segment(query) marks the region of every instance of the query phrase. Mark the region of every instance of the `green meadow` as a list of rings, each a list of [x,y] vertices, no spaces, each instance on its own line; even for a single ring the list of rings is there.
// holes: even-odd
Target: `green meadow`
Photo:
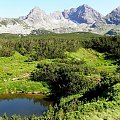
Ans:
[[[47,112],[40,116],[34,116],[22,118],[23,117],[14,115],[10,119],[41,120],[120,120],[120,107],[119,109],[120,101],[120,36],[101,36],[96,34],[88,33],[77,33],[61,34],[47,33],[40,35],[31,35],[18,37],[20,35],[2,34],[0,36],[0,94],[13,93],[29,93],[38,94],[42,93],[54,99],[55,104],[52,106],[50,106]],[[1,116],[1,119],[7,119],[7,116]]]

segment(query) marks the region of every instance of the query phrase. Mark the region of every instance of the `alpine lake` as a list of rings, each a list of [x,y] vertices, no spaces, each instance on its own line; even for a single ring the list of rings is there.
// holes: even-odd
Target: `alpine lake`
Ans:
[[[25,116],[30,116],[34,115],[38,116],[41,115],[48,110],[49,105],[50,105],[54,104],[49,100],[48,99],[45,95],[39,94],[4,94],[0,95],[0,116],[4,116],[2,115],[7,114],[8,117],[11,117],[13,115],[20,115],[24,117]]]

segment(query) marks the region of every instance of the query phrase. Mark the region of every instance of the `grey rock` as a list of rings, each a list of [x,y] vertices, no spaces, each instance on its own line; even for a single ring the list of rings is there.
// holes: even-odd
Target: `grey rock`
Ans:
[[[116,35],[120,35],[120,27],[118,28],[114,28],[110,30],[105,34],[107,35],[113,35],[111,36]]]
[[[119,7],[114,10],[109,14],[106,16],[105,17],[95,10],[87,5],[83,4],[85,5],[80,6],[77,8],[72,8],[69,10],[65,10],[62,12],[57,11],[50,14],[49,15],[47,14],[42,10],[38,7],[35,7],[30,11],[28,15],[24,16],[22,16],[16,19],[12,18],[0,18],[0,33],[4,33],[21,34],[29,34],[33,32],[34,31],[38,33],[46,33],[46,29],[48,31],[59,33],[79,32],[92,32],[102,34],[104,34],[113,29],[118,31],[120,23],[120,7]],[[115,29],[116,25],[118,29]]]
[[[42,10],[38,7],[34,7],[36,8],[33,8],[27,16],[25,16],[23,20],[30,26],[37,28],[38,28],[42,27],[40,28],[44,27],[43,28],[47,26],[49,26],[47,27],[51,26],[52,22],[51,24],[52,20],[50,19],[53,19]]]
[[[54,19],[59,20],[64,19],[64,17],[62,13],[63,12],[57,11],[56,11],[51,14],[49,15]]]
[[[112,24],[119,25],[120,23],[120,5],[119,7],[115,9],[109,14],[105,17],[107,24]]]
[[[98,28],[102,25],[106,25],[107,23],[105,19],[104,18],[100,18],[102,19],[98,19],[95,23],[93,23],[91,27],[96,28]]]
[[[103,16],[98,12],[92,8],[85,4],[81,6],[80,6],[77,8],[73,8],[69,10],[64,10],[66,11],[62,12],[63,16],[67,19],[69,19],[74,22],[80,24],[82,23],[91,24],[95,23],[97,20],[102,18]]]

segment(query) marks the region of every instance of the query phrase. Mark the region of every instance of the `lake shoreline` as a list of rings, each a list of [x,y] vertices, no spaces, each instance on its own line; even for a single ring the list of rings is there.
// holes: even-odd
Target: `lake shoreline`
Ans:
[[[18,91],[16,92],[12,92],[0,93],[0,97],[2,95],[11,95],[9,94],[14,95],[14,94],[17,95],[37,95],[49,97],[51,93],[37,92],[39,91],[31,92],[26,92],[22,91]]]
[[[0,98],[0,116],[4,115],[5,112],[9,118],[10,117],[15,114],[16,115],[20,115],[24,117],[25,116],[29,116],[35,114],[36,116],[40,116],[41,115],[48,110],[49,106],[53,104],[52,101],[50,101],[46,95],[40,94],[30,94],[20,93],[12,94],[8,93],[10,94],[4,94],[2,95],[1,93]]]

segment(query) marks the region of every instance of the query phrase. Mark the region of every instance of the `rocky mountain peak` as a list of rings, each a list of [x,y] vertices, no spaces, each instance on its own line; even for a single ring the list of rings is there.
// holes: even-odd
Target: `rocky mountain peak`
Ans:
[[[86,4],[82,4],[84,5],[78,7],[76,10],[77,10],[77,14],[79,14],[83,16],[86,14],[88,14],[89,11],[89,14],[95,14],[93,13],[98,11],[96,11],[92,8]]]
[[[86,9],[89,8],[93,9],[91,7],[86,4],[84,4],[80,6],[76,9],[80,9],[79,8],[81,9],[82,8]]]
[[[86,4],[81,5],[84,7],[91,7]]]
[[[28,15],[19,17],[20,20],[33,19],[39,19],[40,16],[44,16],[46,13],[38,7],[35,7],[31,10],[30,11]]]
[[[23,17],[24,18],[24,22],[28,24],[28,26],[30,26],[34,27],[38,29],[39,28],[46,28],[47,25],[49,29],[49,26],[53,26],[51,24],[52,18],[48,15],[42,10],[38,7],[34,7],[29,13],[27,16]]]
[[[120,7],[119,5],[116,9],[116,10],[120,11]]]
[[[35,7],[29,12],[32,14],[37,14],[42,12],[43,14],[44,10],[43,12],[39,7]]]
[[[65,10],[62,12],[57,11],[52,13],[49,15],[47,14],[42,10],[38,7],[34,7],[28,14],[29,15],[19,17],[18,19],[10,19],[0,18],[0,33],[16,33],[14,34],[20,33],[25,34],[29,34],[31,30],[39,29],[42,30],[47,30],[59,33],[70,32],[86,31],[87,32],[89,31],[97,33],[97,32],[101,34],[105,33],[109,30],[111,30],[109,33],[116,31],[117,29],[113,29],[116,25],[118,29],[119,32],[120,20],[120,6],[112,11],[111,13],[104,17],[98,12],[89,6],[85,4],[82,5],[76,8],[72,8],[68,10]]]
[[[39,7],[35,7],[30,11],[30,13],[27,15],[27,19],[28,17],[35,17],[36,18],[36,17],[42,16],[42,15],[47,14],[42,10]],[[35,16],[37,16],[35,17]]]
[[[120,6],[115,9],[105,17],[106,20],[108,24],[113,24],[117,25],[120,24]]]
[[[102,18],[103,16],[98,12],[92,8],[85,4],[81,6],[80,6],[77,8],[73,8],[69,10],[67,10],[62,13],[65,18],[70,20],[76,23],[81,24],[81,23],[92,24],[96,22],[97,20]]]

